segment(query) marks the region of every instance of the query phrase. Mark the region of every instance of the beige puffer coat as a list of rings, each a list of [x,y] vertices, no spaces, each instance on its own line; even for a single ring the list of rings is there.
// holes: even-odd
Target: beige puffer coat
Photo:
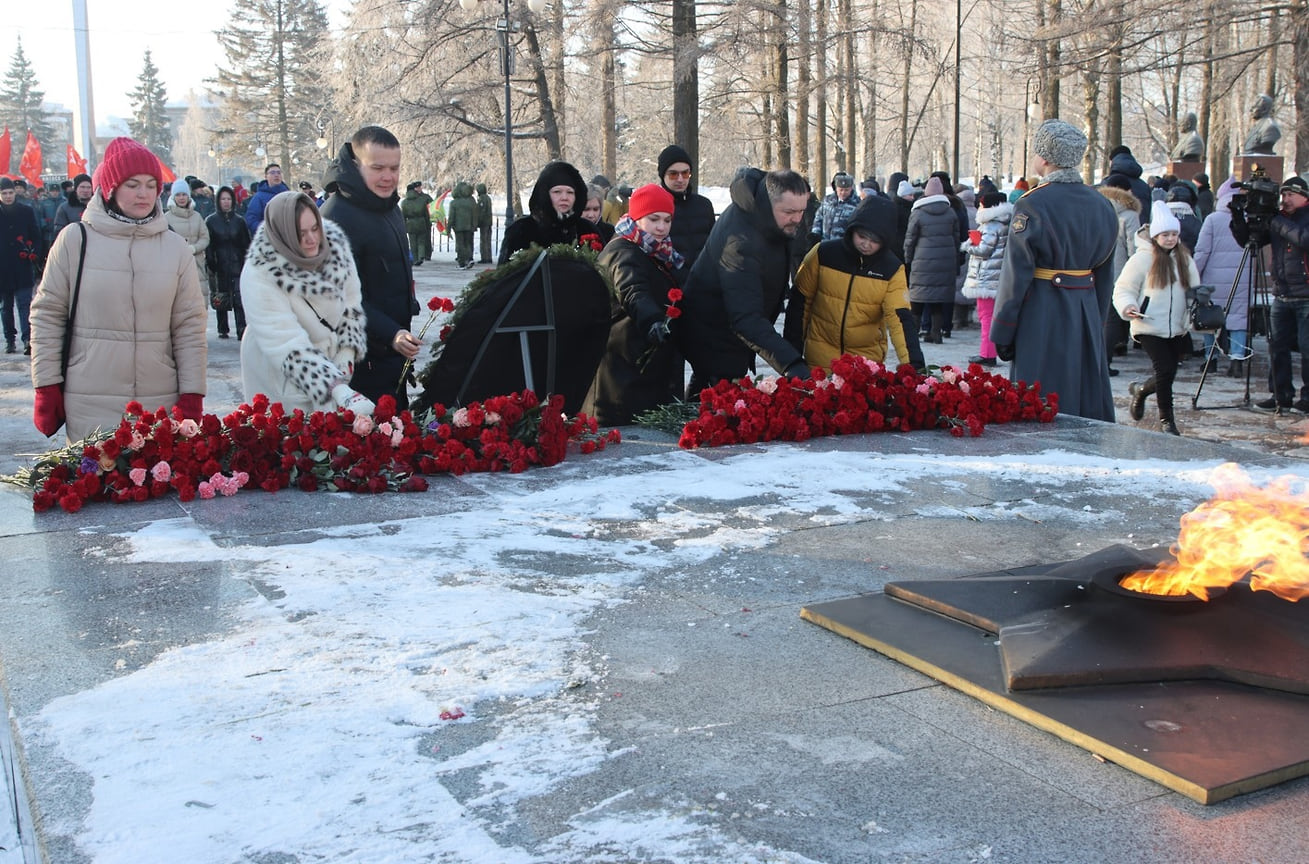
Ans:
[[[77,441],[98,428],[116,429],[127,401],[137,400],[149,411],[161,406],[171,409],[181,393],[205,394],[207,354],[206,311],[189,245],[169,229],[158,205],[152,220],[140,226],[118,220],[108,212],[98,192],[87,207],[81,224],[87,227],[87,249],[66,377],[60,378],[60,364],[71,293],[77,272],[82,233],[75,225],[57,235],[43,277],[31,305],[32,378],[35,388],[63,382],[68,440]]]
[[[205,258],[205,252],[209,245],[211,238],[204,218],[192,206],[182,207],[174,202],[165,214],[168,227],[184,239],[193,253],[201,289],[207,305],[209,296],[208,277]]]

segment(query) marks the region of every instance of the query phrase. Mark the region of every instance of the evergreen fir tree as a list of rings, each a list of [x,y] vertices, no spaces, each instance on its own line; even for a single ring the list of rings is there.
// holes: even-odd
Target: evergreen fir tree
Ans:
[[[42,146],[44,153],[53,152],[57,144],[62,150],[62,142],[53,141],[53,129],[45,119],[45,113],[42,107],[44,91],[40,90],[31,64],[25,55],[20,38],[16,40],[15,51],[0,94],[0,130],[7,125],[11,134],[11,165],[0,166],[0,172],[16,174],[25,147],[26,133],[30,129]]]
[[[135,89],[128,94],[133,113],[128,123],[130,134],[136,140],[144,144],[166,165],[172,165],[172,136],[169,118],[165,110],[167,99],[166,90],[159,78],[159,71],[152,61],[151,51],[147,49],[144,56],[144,64]]]
[[[321,133],[315,124],[330,103],[330,91],[322,79],[330,59],[330,35],[326,13],[320,0],[235,0],[230,16],[231,23],[215,33],[226,54],[226,65],[220,66],[214,84],[224,98],[220,136],[229,141],[233,152],[252,154],[261,146],[266,150],[265,162],[279,162],[290,181],[308,171],[310,163],[319,157],[313,143]],[[262,173],[263,163],[256,167]]]

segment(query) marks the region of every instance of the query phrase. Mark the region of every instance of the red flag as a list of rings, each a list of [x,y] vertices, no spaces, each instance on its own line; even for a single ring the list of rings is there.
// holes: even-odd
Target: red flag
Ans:
[[[6,124],[2,137],[0,135],[0,174],[7,175],[9,171],[11,156],[11,138],[9,129]]]
[[[159,162],[162,176],[165,183],[173,183],[176,179],[176,175],[171,171],[169,167],[156,157]]]
[[[79,174],[89,174],[86,160],[80,156],[74,146],[70,144],[67,147],[66,157],[67,165],[66,171],[67,175],[70,179]]]
[[[42,159],[41,148],[35,136],[28,130],[26,143],[21,161],[19,171],[28,181],[32,187],[41,187]]]

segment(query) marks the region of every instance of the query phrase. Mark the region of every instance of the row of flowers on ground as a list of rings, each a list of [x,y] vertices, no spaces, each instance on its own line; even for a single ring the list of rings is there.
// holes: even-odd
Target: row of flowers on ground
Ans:
[[[176,492],[182,501],[233,494],[243,488],[351,491],[367,493],[426,490],[425,474],[520,470],[562,462],[571,446],[586,454],[622,440],[618,430],[601,431],[590,416],[565,417],[559,395],[542,401],[530,390],[453,409],[438,405],[416,418],[408,411],[396,412],[394,399],[382,396],[372,417],[345,411],[305,414],[259,396],[225,417],[206,415],[198,422],[129,402],[119,428],[46,454],[11,480],[31,486],[37,512],[57,507],[74,513],[89,501],[137,502]],[[702,392],[697,414],[681,428],[679,445],[688,448],[872,432],[946,428],[955,436],[980,435],[988,423],[1052,420],[1057,412],[1057,395],[1042,396],[1038,385],[1015,384],[976,365],[962,371],[948,366],[926,376],[905,365],[894,371],[869,359],[847,355],[834,362],[831,374],[817,369],[813,380],[771,377],[722,382]]]

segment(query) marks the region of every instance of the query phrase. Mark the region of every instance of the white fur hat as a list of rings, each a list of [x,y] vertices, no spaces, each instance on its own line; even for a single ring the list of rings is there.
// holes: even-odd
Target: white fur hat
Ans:
[[[1153,201],[1149,226],[1149,233],[1152,238],[1166,231],[1180,232],[1180,223],[1167,204],[1161,201]]]

